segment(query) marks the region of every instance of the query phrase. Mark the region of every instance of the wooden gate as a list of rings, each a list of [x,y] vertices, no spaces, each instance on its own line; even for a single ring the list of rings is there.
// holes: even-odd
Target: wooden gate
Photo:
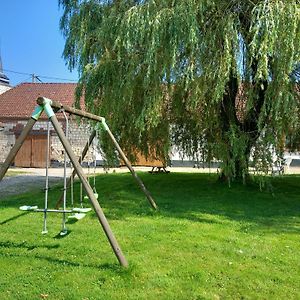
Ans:
[[[26,138],[22,146],[17,154],[15,158],[15,166],[18,167],[29,167],[44,168],[46,165],[46,154],[47,140],[47,136],[45,135],[31,135]]]

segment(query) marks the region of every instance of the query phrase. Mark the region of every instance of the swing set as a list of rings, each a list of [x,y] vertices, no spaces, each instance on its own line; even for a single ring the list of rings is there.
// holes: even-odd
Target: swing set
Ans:
[[[45,195],[45,201],[44,208],[40,209],[36,206],[23,206],[19,209],[35,212],[42,212],[44,215],[43,234],[47,233],[47,213],[62,213],[62,229],[60,235],[67,235],[66,221],[67,219],[66,214],[71,213],[69,217],[78,220],[83,218],[87,212],[92,209],[83,207],[83,188],[85,189],[86,195],[84,198],[90,200],[93,208],[113,250],[119,262],[122,266],[127,267],[128,263],[113,233],[98,201],[98,194],[96,190],[96,157],[94,157],[93,164],[94,169],[93,188],[90,183],[90,161],[88,161],[88,178],[84,172],[82,166],[83,161],[92,143],[95,156],[95,150],[93,142],[96,135],[96,130],[94,129],[89,137],[78,161],[77,160],[69,141],[69,123],[66,113],[84,118],[101,124],[109,136],[120,156],[130,171],[132,175],[143,192],[146,196],[152,208],[156,210],[157,206],[149,191],[147,189],[132,167],[129,161],[116,140],[105,121],[105,118],[62,104],[44,97],[37,98],[37,106],[8,155],[0,170],[0,181],[2,180],[15,157],[34,125],[44,111],[49,119],[47,125],[47,147]],[[50,137],[50,123],[51,123],[59,138],[64,148],[64,181],[63,192],[58,200],[54,209],[48,208],[49,176],[49,159]],[[73,183],[76,173],[80,181],[80,203],[81,207],[74,207]],[[66,121],[65,133],[60,125],[55,113],[62,112]],[[68,186],[71,190],[71,209],[67,209],[66,199]],[[71,167],[71,175],[67,180],[67,156]],[[58,208],[62,205],[62,209]]]
[[[47,225],[47,212],[58,213],[62,213],[62,228],[59,236],[65,236],[68,232],[66,225],[66,213],[74,213],[68,216],[68,219],[80,220],[84,218],[87,212],[91,211],[92,209],[83,207],[83,199],[82,184],[80,181],[80,207],[74,207],[74,198],[73,177],[71,180],[70,190],[71,198],[71,209],[69,210],[65,207],[67,207],[67,164],[70,164],[72,172],[72,165],[71,161],[67,161],[67,155],[65,150],[64,153],[64,174],[63,176],[64,180],[62,196],[63,202],[63,210],[55,209],[48,209],[48,203],[49,181],[49,160],[50,138],[50,124],[48,119],[47,128],[47,137],[46,160],[46,172],[45,195],[45,200],[44,209],[40,209],[36,206],[26,205],[21,206],[19,209],[23,211],[40,212],[44,212],[44,220],[42,234],[48,234]],[[65,125],[66,123],[65,132],[66,137],[69,141],[69,119],[63,109],[62,109],[57,112],[62,112],[65,119]],[[99,197],[96,191],[96,187],[95,168],[94,171],[94,176],[93,189],[96,199]],[[89,182],[90,173],[89,166],[88,169],[88,180]],[[89,199],[88,196],[84,196],[85,201]],[[94,142],[93,140],[93,150],[95,154]],[[88,160],[88,167],[90,163]]]

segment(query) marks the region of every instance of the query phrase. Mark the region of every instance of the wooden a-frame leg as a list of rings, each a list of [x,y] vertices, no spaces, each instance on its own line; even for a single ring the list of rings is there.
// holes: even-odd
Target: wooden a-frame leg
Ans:
[[[110,130],[107,124],[105,122],[105,128],[108,134],[116,148],[121,157],[125,163],[127,167],[130,171],[133,177],[134,178],[141,189],[146,196],[151,206],[156,210],[157,210],[157,206],[149,191],[147,189],[142,181],[138,176],[132,166],[130,162],[127,158],[125,154],[119,145],[114,136]]]
[[[82,183],[91,202],[100,223],[105,233],[116,256],[119,262],[122,266],[127,267],[128,263],[111,229],[107,220],[99,203],[95,197],[94,193],[86,177],[80,164],[77,160],[67,139],[65,136],[63,131],[54,113],[52,115],[50,110],[49,118],[57,134],[75,169],[78,176]],[[49,106],[46,111],[49,113]]]

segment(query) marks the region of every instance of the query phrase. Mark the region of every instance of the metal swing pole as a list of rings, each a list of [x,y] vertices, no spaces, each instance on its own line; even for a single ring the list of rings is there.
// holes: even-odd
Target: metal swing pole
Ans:
[[[93,130],[82,152],[78,161],[81,164],[85,157],[92,142],[96,135],[96,131],[94,130]],[[73,181],[76,174],[76,170],[74,169],[69,178],[67,182],[67,187],[69,187],[72,182]],[[58,209],[62,203],[63,201],[63,192],[60,197],[55,206],[56,209]]]
[[[80,193],[79,191],[80,196],[79,194],[80,200],[80,207],[83,208],[83,194],[82,183],[80,180]],[[80,165],[82,167],[83,158],[82,160],[81,158]]]
[[[48,233],[47,226],[47,218],[48,200],[49,182],[49,157],[50,139],[50,122],[48,119],[47,126],[47,140],[46,159],[46,174],[45,193],[45,199],[44,210],[44,214],[43,227],[42,234],[46,234]]]
[[[96,188],[96,173],[97,161],[96,150],[95,141],[93,141],[93,151],[94,165],[93,180],[93,189],[94,193],[97,193]]]
[[[70,182],[71,190],[71,207],[74,208],[74,186],[73,179],[75,179],[71,176],[70,180],[71,184]],[[72,172],[72,168],[71,166],[71,170]]]
[[[71,146],[65,136],[63,131],[51,106],[51,100],[43,98],[39,98],[36,102],[44,108],[46,113],[58,135],[58,136],[74,167],[82,183],[91,202],[93,206],[99,221],[105,233],[116,256],[119,262],[122,266],[127,267],[128,263],[114,235],[104,214],[100,205],[94,195],[93,191],[86,178],[84,174],[83,170],[81,166],[78,162],[75,155],[72,150]]]
[[[65,150],[64,151],[64,176],[63,195],[63,211],[66,211],[66,207],[67,189],[67,154]],[[62,229],[60,235],[65,235],[67,234],[66,221],[66,213],[63,213],[62,222]],[[69,124],[68,119],[64,110],[62,110],[66,123],[65,132],[65,136],[67,140],[69,136]]]

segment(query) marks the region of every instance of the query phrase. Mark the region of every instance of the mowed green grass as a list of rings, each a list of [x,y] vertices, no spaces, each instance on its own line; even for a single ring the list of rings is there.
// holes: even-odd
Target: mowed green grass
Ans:
[[[10,177],[15,176],[22,175],[26,174],[26,171],[20,171],[8,170],[6,174],[5,175],[5,176]]]
[[[93,212],[79,222],[67,224],[71,234],[63,238],[57,238],[61,225],[61,215],[48,214],[49,235],[41,235],[42,225],[42,214],[22,212],[18,210],[19,205],[27,204],[43,206],[43,193],[40,189],[30,193],[8,198],[1,194],[0,210],[0,299],[185,299],[300,299],[300,177],[294,176],[272,179],[272,188],[261,192],[256,185],[246,186],[234,185],[230,188],[216,181],[216,175],[175,173],[154,175],[139,173],[142,179],[155,198],[159,207],[158,213],[153,211],[129,174],[107,174],[96,177],[100,203],[130,265],[127,270],[119,266],[99,223]],[[61,189],[53,186],[50,196],[53,207]]]

